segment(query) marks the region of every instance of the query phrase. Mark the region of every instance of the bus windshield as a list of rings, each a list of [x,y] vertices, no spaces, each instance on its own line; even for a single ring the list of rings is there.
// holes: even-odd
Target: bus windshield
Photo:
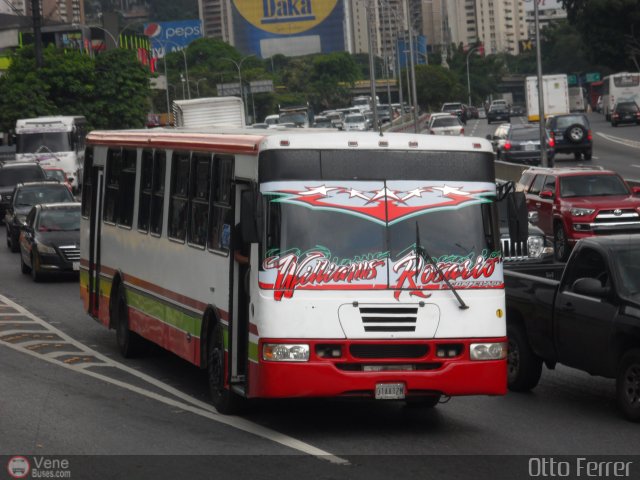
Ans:
[[[51,151],[52,152],[58,152],[71,151],[70,132],[38,132],[36,133],[21,133],[16,135],[17,139],[16,150],[17,153],[35,153]]]
[[[497,217],[492,197],[495,193],[495,185],[474,182],[457,182],[454,188],[443,182],[407,181],[352,182],[324,182],[314,185],[304,182],[272,182],[262,187],[266,205],[266,239],[261,264],[261,286],[292,295],[294,289],[360,288],[365,289],[385,288],[418,290],[447,288],[426,258],[416,257],[416,251],[422,251],[433,258],[447,277],[456,287],[469,288],[481,281],[483,286],[498,286],[500,255],[498,239]]]

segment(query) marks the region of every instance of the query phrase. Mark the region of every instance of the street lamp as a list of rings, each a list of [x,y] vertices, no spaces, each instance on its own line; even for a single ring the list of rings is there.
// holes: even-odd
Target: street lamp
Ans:
[[[249,58],[256,56],[252,54],[240,59],[239,63],[232,59],[223,57],[219,59],[224,60],[231,62],[235,65],[238,70],[238,74],[240,87],[240,96],[243,103],[243,107],[245,116],[245,123],[247,118],[246,104],[244,96],[244,89],[242,83],[241,69],[243,62]]]
[[[478,45],[469,50],[466,57],[466,63],[468,91],[468,105],[471,105],[471,94],[470,83],[469,62],[469,58],[471,53],[476,50],[480,48],[480,46]]]
[[[195,81],[196,85],[197,92],[197,96],[200,97],[199,88],[199,84],[202,80],[203,81],[207,80],[207,78],[202,78]]]
[[[180,80],[182,84],[182,95],[183,101],[185,98],[185,78],[182,73],[181,71],[180,74]]]
[[[177,47],[175,51],[179,51],[182,53],[184,62],[184,67],[187,86],[187,97],[191,100],[191,95],[189,85],[189,80],[187,60],[185,51],[181,46],[174,42],[168,41],[158,42],[162,47],[164,52],[163,60],[165,64],[165,76],[166,74],[166,62],[167,50],[165,45],[168,43],[176,46]]]
[[[92,28],[94,28],[100,30],[108,35],[114,44],[115,48],[119,48],[119,42],[113,34],[108,30],[100,26],[96,25],[74,24],[72,24],[72,27],[81,29],[84,32],[84,29],[88,28],[90,33]],[[84,33],[83,34],[84,37]]]

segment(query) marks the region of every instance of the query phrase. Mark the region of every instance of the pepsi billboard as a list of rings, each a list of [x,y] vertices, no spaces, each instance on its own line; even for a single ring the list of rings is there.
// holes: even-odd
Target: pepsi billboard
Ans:
[[[246,54],[254,54],[262,58],[268,58],[276,54],[295,56],[317,53],[326,53],[346,50],[344,26],[345,22],[344,0],[231,0],[234,37],[234,47]]]
[[[144,25],[144,34],[150,38],[154,58],[163,58],[166,52],[172,52],[186,48],[191,42],[203,36],[201,22],[200,20],[184,20],[184,21],[149,23]]]

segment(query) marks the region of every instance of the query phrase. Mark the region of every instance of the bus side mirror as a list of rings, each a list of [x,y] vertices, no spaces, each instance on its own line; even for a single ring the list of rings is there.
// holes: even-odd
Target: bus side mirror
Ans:
[[[528,211],[526,203],[526,197],[524,192],[509,192],[505,200],[507,204],[508,221],[509,235],[512,242],[526,242],[528,238]]]
[[[259,204],[261,197],[257,191],[258,190],[250,189],[251,190],[246,190],[241,193],[241,202],[240,223],[243,240],[247,243],[257,243],[260,239],[260,233],[262,230],[262,210]]]

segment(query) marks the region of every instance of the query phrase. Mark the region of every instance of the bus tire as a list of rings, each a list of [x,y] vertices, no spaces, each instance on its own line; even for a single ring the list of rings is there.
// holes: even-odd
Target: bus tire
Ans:
[[[224,344],[224,334],[222,325],[219,321],[211,331],[208,338],[207,359],[207,377],[213,405],[220,414],[233,414],[239,411],[244,400],[225,386],[226,368]]]
[[[618,407],[627,419],[634,422],[640,422],[640,350],[634,349],[624,354],[620,362],[616,382],[616,394]]]
[[[525,392],[534,388],[540,380],[542,368],[542,359],[533,352],[529,344],[523,327],[516,325],[508,325],[507,329],[508,343],[507,368],[507,376],[508,388],[513,391],[520,392]]]
[[[440,402],[442,396],[438,393],[437,395],[421,397],[413,398],[409,398],[405,400],[407,407],[412,408],[423,408],[427,409],[436,407]]]
[[[116,338],[119,351],[124,358],[133,358],[139,356],[143,350],[143,339],[137,334],[129,329],[128,310],[124,288],[121,285],[117,290],[117,297],[114,312],[115,317],[113,322],[116,332]]]

